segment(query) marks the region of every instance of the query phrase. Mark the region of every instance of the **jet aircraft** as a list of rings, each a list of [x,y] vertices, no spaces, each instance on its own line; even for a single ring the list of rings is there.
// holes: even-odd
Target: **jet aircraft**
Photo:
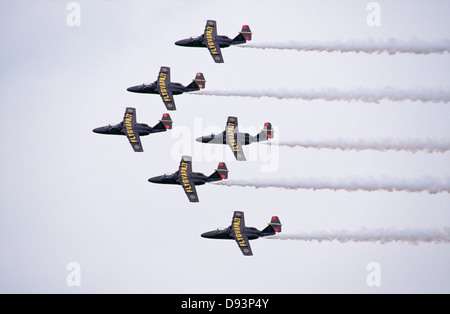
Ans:
[[[199,201],[195,186],[198,185],[203,185],[206,183],[223,180],[228,178],[228,170],[224,162],[220,162],[217,169],[209,176],[207,176],[202,173],[192,172],[192,158],[189,156],[182,156],[182,158],[179,166],[179,170],[172,174],[167,174],[150,178],[148,181],[152,183],[165,184],[176,184],[182,186],[190,202],[199,202]]]
[[[123,121],[115,125],[110,125],[102,127],[95,128],[93,132],[102,134],[121,135],[126,135],[132,147],[135,152],[143,152],[143,148],[141,143],[140,136],[144,136],[148,135],[152,133],[164,132],[167,130],[172,128],[172,121],[170,115],[166,113],[163,115],[161,120],[153,127],[148,126],[147,124],[141,123],[136,122],[136,108],[127,107],[125,111]]]
[[[235,211],[233,217],[232,222],[230,226],[222,230],[218,229],[214,231],[206,232],[200,235],[205,238],[216,239],[231,239],[236,241],[244,256],[249,256],[253,255],[250,245],[249,240],[253,240],[262,237],[274,235],[279,232],[281,232],[281,224],[279,219],[277,216],[273,216],[268,226],[261,231],[255,228],[251,227],[246,227],[244,219],[244,212],[239,211]]]
[[[206,24],[205,29],[203,34],[195,38],[190,37],[190,38],[179,40],[174,43],[179,46],[194,47],[207,47],[213,59],[217,63],[225,63],[220,48],[225,48],[231,45],[236,45],[245,43],[252,39],[252,33],[248,25],[244,25],[240,33],[233,39],[231,39],[226,36],[221,35],[217,35],[217,29],[215,20],[208,20]]]
[[[201,89],[205,88],[205,84],[206,82],[203,74],[199,72],[193,80],[189,85],[185,86],[179,83],[171,82],[170,73],[170,67],[163,66],[160,69],[157,80],[152,83],[134,86],[127,88],[127,91],[138,93],[156,94],[160,95],[168,111],[169,110],[176,110],[176,108],[174,100],[173,95],[178,95],[187,92],[199,91]]]
[[[238,127],[238,121],[237,117],[229,116],[227,121],[225,130],[221,133],[216,135],[212,134],[209,136],[205,136],[197,138],[196,141],[204,143],[213,144],[228,144],[230,147],[237,160],[242,161],[246,160],[244,153],[242,149],[242,145],[246,145],[250,144],[254,142],[267,141],[273,137],[273,131],[271,123],[266,122],[263,129],[260,133],[255,136],[251,136],[251,135],[247,133],[243,133],[239,132]]]

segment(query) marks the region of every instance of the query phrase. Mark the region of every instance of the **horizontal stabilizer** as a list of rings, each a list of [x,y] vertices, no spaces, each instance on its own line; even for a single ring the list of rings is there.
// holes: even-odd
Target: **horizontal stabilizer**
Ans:
[[[241,35],[242,33],[246,41],[248,41],[252,40],[252,33],[249,26],[247,25],[243,25],[242,29],[240,33]]]
[[[270,227],[271,225],[275,232],[281,232],[282,228],[281,227],[282,225],[278,217],[279,216],[273,216],[270,223],[269,224]]]
[[[203,73],[199,72],[198,74],[197,72],[195,79],[193,81],[197,84],[200,89],[202,89],[206,87],[206,81],[204,76]]]
[[[271,220],[271,221],[266,228],[261,231],[261,236],[271,236],[276,234],[277,233],[281,232],[282,229],[281,228],[282,225],[278,217],[279,216],[273,216]]]
[[[229,172],[225,163],[224,162],[220,162],[218,165],[218,169],[216,170],[220,175],[222,179],[228,179],[228,172]]]
[[[228,174],[229,170],[228,170],[226,165],[224,162],[220,162],[218,165],[218,167],[213,174],[211,174],[208,178],[208,182],[212,182],[224,180],[224,179],[228,179]]]
[[[166,113],[164,113],[161,120],[159,121],[162,122],[166,129],[172,129],[172,124],[173,122],[171,118],[170,114]]]
[[[205,88],[205,85],[206,81],[202,73],[201,74],[200,72],[196,74],[196,76],[189,85],[186,86],[186,92],[189,92],[198,91],[201,89]]]
[[[261,131],[257,136],[257,141],[265,141],[273,138],[274,135],[274,131],[270,122],[266,122],[264,125],[264,127]]]
[[[162,116],[161,120],[153,127],[150,133],[155,133],[164,132],[168,130],[172,129],[172,125],[173,121],[172,121],[170,116],[168,113],[164,113]]]

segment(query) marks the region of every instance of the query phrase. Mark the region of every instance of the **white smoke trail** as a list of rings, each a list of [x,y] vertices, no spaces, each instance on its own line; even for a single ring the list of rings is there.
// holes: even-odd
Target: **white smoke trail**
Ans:
[[[379,242],[382,244],[394,242],[406,242],[411,244],[426,243],[450,243],[450,228],[436,229],[407,229],[403,230],[387,229],[374,229],[370,230],[363,228],[358,231],[336,230],[338,231],[320,231],[308,233],[303,232],[292,234],[278,234],[274,236],[266,237],[266,239],[283,240],[312,241],[316,241],[320,242],[325,241],[337,241],[342,243],[351,242],[370,242],[374,243]]]
[[[334,191],[343,190],[350,192],[359,190],[364,191],[386,191],[391,192],[395,191],[416,192],[426,192],[433,194],[444,192],[450,193],[450,177],[443,179],[425,176],[415,180],[409,179],[410,180],[384,177],[377,179],[373,177],[361,178],[347,178],[343,179],[321,178],[292,178],[270,179],[246,179],[226,180],[215,183],[219,185],[264,188],[302,189],[323,190],[330,190]]]
[[[376,40],[372,39],[364,40],[355,40],[343,42],[342,41],[326,42],[307,41],[303,42],[295,41],[284,42],[252,43],[238,46],[244,48],[269,49],[306,51],[321,52],[339,52],[343,53],[347,52],[375,54],[387,53],[391,55],[399,53],[406,53],[426,55],[431,54],[437,54],[450,53],[450,39],[445,39],[439,42],[430,42],[419,40],[405,41],[392,38],[385,40]]]
[[[419,151],[424,151],[429,153],[438,152],[443,153],[450,150],[450,138],[437,140],[438,139],[415,139],[401,140],[389,138],[371,139],[362,139],[356,140],[336,138],[337,139],[311,140],[306,139],[302,140],[282,141],[278,143],[267,143],[270,145],[274,145],[292,147],[298,147],[320,149],[337,149],[345,151],[352,150],[360,151],[363,150],[369,150],[386,151],[390,150],[399,151],[406,151],[415,153]]]
[[[360,101],[370,103],[378,103],[383,100],[398,101],[414,101],[440,103],[441,102],[446,103],[450,102],[450,90],[434,89],[396,89],[389,87],[382,89],[374,89],[360,88],[346,91],[333,89],[309,90],[297,90],[297,91],[282,89],[276,91],[268,89],[263,91],[253,90],[204,90],[189,94],[193,95],[222,96],[231,97],[251,97],[256,98],[267,97],[281,99],[301,99],[307,101],[319,100],[332,101]]]

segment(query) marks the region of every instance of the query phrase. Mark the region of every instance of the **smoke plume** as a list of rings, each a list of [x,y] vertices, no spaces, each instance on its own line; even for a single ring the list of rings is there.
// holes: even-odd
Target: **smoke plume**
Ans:
[[[279,143],[268,143],[271,145],[320,149],[336,149],[346,151],[352,150],[357,151],[367,150],[386,151],[392,150],[395,151],[406,151],[414,153],[420,151],[431,153],[436,152],[444,153],[450,150],[450,138],[444,139],[412,139],[402,140],[389,138],[371,139],[354,139],[356,140],[336,138],[334,139],[312,140],[307,139],[284,141],[280,140]]]
[[[429,42],[421,40],[404,41],[393,38],[385,40],[378,40],[370,39],[366,40],[336,41],[321,42],[313,41],[307,41],[303,42],[295,41],[284,42],[250,43],[239,46],[241,48],[267,49],[290,50],[313,52],[338,52],[343,53],[352,52],[357,53],[378,54],[385,53],[392,55],[399,53],[407,53],[424,55],[450,53],[450,40],[446,39],[436,42]]]
[[[369,229],[363,228],[358,231],[337,230],[333,231],[328,231],[304,232],[289,234],[278,234],[274,236],[267,237],[266,239],[283,240],[312,241],[316,241],[320,242],[327,241],[337,241],[342,243],[351,242],[369,242],[376,243],[378,242],[382,244],[396,242],[406,242],[411,244],[426,243],[450,243],[450,228],[437,229],[407,229],[403,230],[387,229]]]
[[[300,189],[323,190],[328,190],[337,191],[342,190],[350,192],[355,191],[366,191],[370,192],[377,191],[386,191],[391,192],[395,191],[414,192],[427,192],[431,194],[441,193],[445,192],[450,193],[450,177],[443,179],[428,176],[424,176],[416,179],[403,179],[384,177],[376,178],[372,177],[360,178],[345,178],[341,179],[329,178],[291,178],[269,179],[244,179],[226,180],[215,183],[219,185],[232,186],[263,188]]]
[[[450,102],[450,91],[446,91],[441,89],[396,89],[389,87],[382,89],[372,89],[360,88],[352,90],[323,89],[319,90],[273,90],[268,89],[263,91],[253,90],[214,90],[200,91],[190,95],[222,96],[227,97],[247,97],[258,98],[267,97],[281,99],[299,99],[307,101],[319,100],[332,101],[358,101],[370,103],[379,103],[383,100],[396,101],[413,101],[439,103],[446,103]]]

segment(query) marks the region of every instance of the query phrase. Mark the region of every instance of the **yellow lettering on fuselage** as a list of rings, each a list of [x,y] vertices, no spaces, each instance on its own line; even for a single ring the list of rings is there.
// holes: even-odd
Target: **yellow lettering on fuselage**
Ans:
[[[235,217],[233,221],[233,228],[235,233],[236,239],[240,247],[241,246],[246,246],[245,240],[244,240],[240,226],[240,218]]]
[[[210,50],[211,54],[219,54],[219,53],[216,48],[215,45],[213,37],[213,27],[207,26],[206,29],[206,39],[208,47]]]
[[[187,170],[189,164],[184,162],[182,162],[180,168],[180,173],[183,186],[184,187],[186,192],[190,193],[194,193],[193,192],[192,188],[189,182]]]
[[[237,143],[235,140],[234,133],[235,125],[228,122],[226,130],[227,131],[227,135],[229,142],[233,149],[233,151],[237,152],[239,150],[238,147]]]
[[[158,80],[159,85],[160,89],[160,94],[162,97],[164,101],[170,101],[170,98],[167,92],[166,83],[167,74],[160,72],[160,74]]]
[[[126,113],[125,118],[125,126],[127,134],[131,142],[136,143],[138,142],[135,136],[132,126],[132,117],[134,117],[130,114]]]

